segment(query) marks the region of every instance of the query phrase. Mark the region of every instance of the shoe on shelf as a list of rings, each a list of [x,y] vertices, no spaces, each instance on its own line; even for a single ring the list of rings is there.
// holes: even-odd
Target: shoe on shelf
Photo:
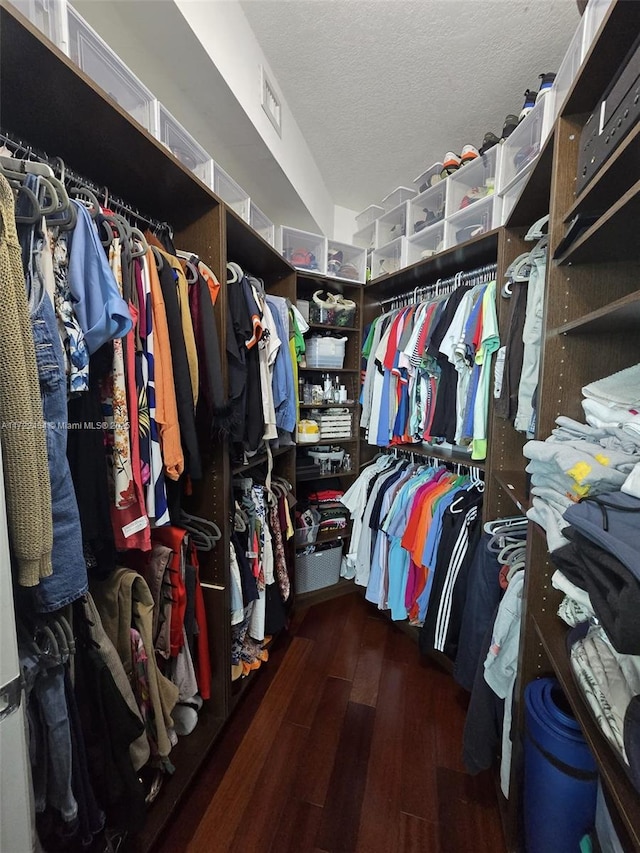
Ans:
[[[500,142],[499,138],[492,132],[487,132],[484,137],[482,145],[479,149],[479,154],[482,155],[484,154],[493,147]]]
[[[528,114],[534,106],[536,102],[537,93],[527,89],[524,94],[524,104],[519,117],[519,121],[522,121]]]
[[[539,74],[540,83],[539,90],[537,94],[537,100],[539,101],[541,97],[551,90],[556,76],[556,74],[554,73]]]
[[[453,152],[448,152],[443,159],[443,169],[442,167],[441,177],[444,178],[457,171],[461,164],[461,160],[459,156]]]
[[[469,163],[478,158],[479,154],[478,150],[472,145],[467,144],[463,148],[461,152],[460,161],[460,166],[465,165]]]
[[[501,142],[507,139],[515,129],[518,126],[519,120],[517,116],[513,114],[510,114],[505,117],[505,120],[501,136]]]
[[[419,188],[419,193],[425,192],[428,189],[440,181],[442,177],[443,165],[440,161],[431,165],[422,176],[422,181]]]

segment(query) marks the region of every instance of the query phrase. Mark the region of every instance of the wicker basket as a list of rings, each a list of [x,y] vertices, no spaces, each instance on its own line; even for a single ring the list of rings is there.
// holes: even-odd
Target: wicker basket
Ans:
[[[328,549],[308,554],[303,553],[296,556],[295,583],[296,594],[305,593],[336,584],[339,580],[342,554],[342,542],[340,542]]]

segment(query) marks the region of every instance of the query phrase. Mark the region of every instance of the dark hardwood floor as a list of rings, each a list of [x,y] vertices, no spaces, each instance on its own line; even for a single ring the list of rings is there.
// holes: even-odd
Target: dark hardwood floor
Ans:
[[[462,735],[467,696],[446,673],[432,663],[420,661],[416,644],[355,592],[297,612],[288,635],[281,640],[232,717],[211,757],[163,838],[156,853],[333,853],[341,850],[362,853],[461,853],[468,851],[504,853],[505,849],[492,775],[468,776],[461,762]]]

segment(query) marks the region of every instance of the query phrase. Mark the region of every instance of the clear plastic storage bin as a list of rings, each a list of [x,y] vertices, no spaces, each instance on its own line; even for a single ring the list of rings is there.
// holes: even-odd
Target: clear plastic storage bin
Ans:
[[[72,7],[68,6],[68,20],[69,40],[68,51],[70,59],[77,65],[115,101],[124,110],[149,131],[155,134],[158,103],[152,94],[100,37]]]
[[[408,265],[407,242],[406,237],[399,237],[383,247],[373,250],[371,258],[371,277],[374,279],[387,274],[395,272]]]
[[[275,242],[275,227],[273,223],[251,200],[249,203],[249,225],[267,242],[273,246]]]
[[[399,186],[384,198],[381,203],[386,211],[389,211],[406,201],[414,197],[417,193],[415,189]]]
[[[539,101],[505,141],[503,145],[502,162],[498,191],[501,192],[509,188],[513,181],[517,179],[537,157],[540,151],[542,143],[543,127],[545,123],[545,112],[548,103],[547,99],[553,98],[553,91],[550,91]]]
[[[376,221],[375,226],[375,248],[377,249],[386,245],[397,238],[407,236],[409,211],[409,207],[408,202],[404,202],[387,212]]]
[[[214,162],[213,173],[213,189],[216,194],[245,221],[249,223],[249,216],[250,200],[249,196],[237,183],[218,163]]]
[[[357,229],[362,229],[372,223],[381,215],[385,212],[384,208],[378,205],[370,205],[368,207],[355,217]]]
[[[344,364],[346,337],[341,338],[313,336],[306,341],[306,362],[307,368],[335,369],[341,370]]]
[[[414,198],[409,203],[407,238],[443,220],[445,215],[446,190],[449,182],[445,180],[440,182]]]
[[[586,18],[583,14],[559,68],[553,85],[554,95],[554,114],[558,114],[575,79],[583,59],[583,46],[585,35]]]
[[[431,188],[438,183],[442,182],[441,174],[443,166],[443,164],[439,162],[431,165],[423,172],[415,178],[413,182],[419,194],[427,189]]]
[[[407,256],[408,264],[413,264],[429,258],[443,250],[444,246],[444,233],[445,229],[444,222],[442,221],[413,235],[407,239]]]
[[[589,0],[583,16],[584,20],[582,58],[586,56],[609,9],[612,4],[613,0]]]
[[[214,163],[210,156],[162,104],[158,103],[157,118],[157,137],[161,143],[167,147],[182,164],[190,170],[208,186],[212,188]]]
[[[494,196],[490,196],[455,214],[445,222],[445,249],[464,243],[489,231],[493,228]]]
[[[496,198],[496,203],[500,204],[499,214],[497,216],[496,227],[506,223],[524,187],[535,164],[530,163],[519,176],[516,180],[511,182],[510,186]]]
[[[285,226],[280,226],[277,233],[279,251],[291,265],[298,269],[326,275],[327,249],[327,237]]]
[[[491,196],[495,192],[498,167],[502,146],[496,144],[486,153],[460,168],[447,178],[446,216],[449,217],[464,209],[475,205]]]
[[[364,283],[366,275],[366,250],[349,244],[329,240],[327,252],[327,275],[349,281]]]
[[[340,571],[342,556],[342,542],[340,541],[323,550],[317,550],[309,554],[303,552],[296,555],[295,576],[295,590],[297,594],[309,592],[337,584],[340,578]]]
[[[12,4],[26,17],[51,41],[68,55],[67,0],[12,0]]]
[[[375,236],[376,226],[375,221],[355,232],[352,239],[355,246],[366,250],[373,249],[375,245]]]

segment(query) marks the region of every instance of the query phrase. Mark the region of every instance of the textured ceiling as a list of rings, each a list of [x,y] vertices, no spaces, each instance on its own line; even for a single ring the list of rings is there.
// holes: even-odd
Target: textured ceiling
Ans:
[[[580,18],[574,0],[363,0],[243,0],[242,6],[277,79],[277,83],[307,141],[336,204],[358,210],[378,201],[398,185],[408,185],[426,167],[469,142],[479,147],[488,129],[500,135],[506,113],[521,111],[524,89],[538,87],[538,73],[556,71]]]

